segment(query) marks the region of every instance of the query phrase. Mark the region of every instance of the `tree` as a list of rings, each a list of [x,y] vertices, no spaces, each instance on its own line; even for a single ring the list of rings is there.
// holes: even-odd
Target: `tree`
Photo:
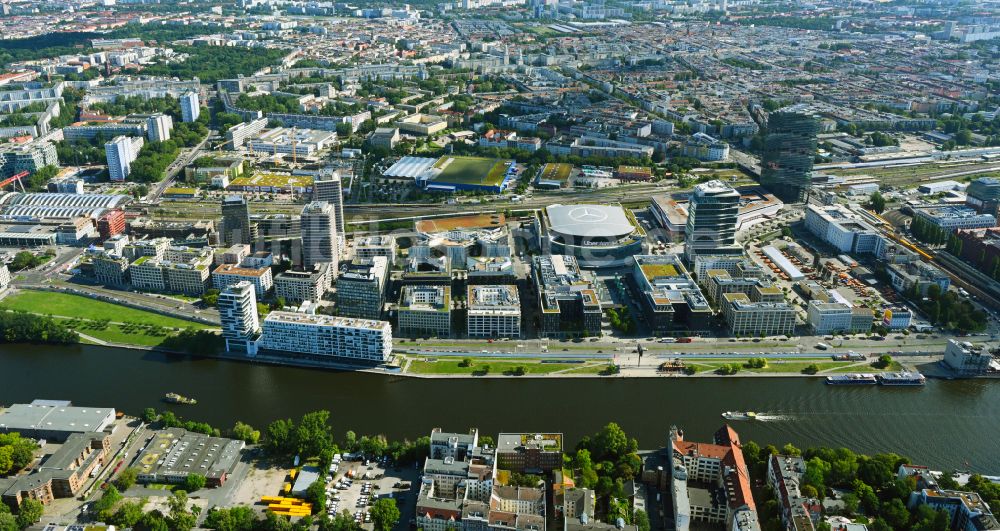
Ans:
[[[882,354],[874,363],[873,361],[872,366],[879,369],[883,369],[887,368],[891,365],[893,361],[891,356],[887,354]]]
[[[331,518],[327,518],[320,521],[319,527],[320,531],[360,531],[362,528],[356,522],[348,510],[345,510],[335,515]]]
[[[135,484],[139,471],[137,467],[130,467],[123,469],[114,482],[115,486],[121,491],[127,490]]]
[[[13,456],[12,458],[13,448],[9,446],[0,447],[0,475],[5,475],[9,473],[13,467]]]
[[[885,210],[886,205],[886,201],[882,195],[877,191],[872,193],[869,199],[869,205],[872,211],[873,211],[877,214],[882,214]]]
[[[326,448],[332,446],[333,442],[332,430],[329,424],[329,411],[321,410],[304,414],[295,432],[295,440],[299,454],[310,457],[317,456]]]
[[[393,498],[379,498],[371,507],[370,513],[376,531],[390,531],[399,519],[401,514]]]
[[[0,511],[0,531],[18,531],[20,527],[19,527],[16,517],[8,512],[4,512]]]
[[[645,511],[641,509],[636,509],[634,516],[634,525],[636,525],[639,531],[650,531],[651,527],[648,515]]]
[[[153,408],[149,407],[144,409],[142,414],[141,419],[144,423],[149,424],[156,421],[158,418],[157,411]]]
[[[197,526],[197,517],[188,509],[188,497],[186,492],[182,491],[176,491],[168,500],[168,506],[170,511],[169,520],[169,529],[177,531],[188,531]]]
[[[900,499],[891,499],[882,506],[881,511],[881,515],[892,529],[904,529],[909,521],[910,514],[906,507]]]
[[[206,483],[206,477],[199,474],[188,474],[183,484],[183,489],[189,493],[197,491],[205,487]]]
[[[248,506],[236,506],[228,509],[213,508],[207,515],[204,523],[204,527],[221,531],[251,531],[254,529],[257,519],[254,509]]]
[[[325,483],[322,479],[318,479],[311,484],[307,489],[304,496],[304,499],[312,504],[313,515],[323,510],[326,505],[326,487]]]
[[[603,460],[609,457],[617,458],[623,455],[628,451],[629,445],[629,441],[624,431],[618,424],[611,422],[606,425],[598,432],[593,441],[592,450],[599,460]]]
[[[803,368],[802,372],[805,374],[813,375],[818,373],[820,369],[818,365],[814,363],[807,366],[807,367]]]
[[[278,455],[288,455],[295,451],[295,441],[293,432],[294,428],[294,423],[289,419],[280,419],[271,423],[267,429],[266,447],[270,453]]]
[[[260,431],[255,429],[251,426],[242,422],[237,421],[232,431],[233,437],[249,444],[258,444],[260,437]]]
[[[41,502],[30,498],[25,498],[19,506],[16,521],[20,528],[26,528],[40,520],[44,511],[44,507]]]
[[[142,518],[144,514],[142,508],[145,502],[145,500],[137,502],[128,502],[121,504],[108,521],[108,523],[125,528],[129,528],[134,527]]]

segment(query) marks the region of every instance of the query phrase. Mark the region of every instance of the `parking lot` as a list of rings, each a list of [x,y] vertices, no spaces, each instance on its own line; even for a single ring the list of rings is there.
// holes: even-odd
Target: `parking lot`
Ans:
[[[366,529],[373,529],[370,516],[370,507],[379,497],[391,497],[396,500],[402,514],[398,528],[404,528],[412,517],[413,505],[418,487],[418,471],[411,466],[397,467],[387,466],[387,460],[377,461],[335,460],[334,471],[327,476],[327,514],[332,516],[347,511]]]

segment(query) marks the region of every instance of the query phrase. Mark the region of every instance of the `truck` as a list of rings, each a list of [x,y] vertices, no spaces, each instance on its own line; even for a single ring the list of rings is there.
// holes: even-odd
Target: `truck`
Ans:
[[[690,337],[681,337],[676,340],[676,343],[690,343],[694,340]]]

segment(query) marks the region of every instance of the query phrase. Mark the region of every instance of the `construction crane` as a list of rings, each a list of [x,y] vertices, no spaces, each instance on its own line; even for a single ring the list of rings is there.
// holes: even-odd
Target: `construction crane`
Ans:
[[[29,171],[23,171],[16,174],[11,177],[0,182],[0,189],[1,189],[12,183],[16,183],[20,186],[22,193],[27,192],[21,180],[29,175]]]

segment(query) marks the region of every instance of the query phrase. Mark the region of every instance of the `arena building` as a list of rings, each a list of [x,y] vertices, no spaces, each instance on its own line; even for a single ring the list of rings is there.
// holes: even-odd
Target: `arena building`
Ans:
[[[644,232],[631,213],[618,204],[599,205],[595,204],[563,205],[553,204],[538,212],[536,219],[536,230],[540,240],[539,245],[548,254],[574,256],[582,268],[620,267],[624,265],[631,256],[643,253]]]

